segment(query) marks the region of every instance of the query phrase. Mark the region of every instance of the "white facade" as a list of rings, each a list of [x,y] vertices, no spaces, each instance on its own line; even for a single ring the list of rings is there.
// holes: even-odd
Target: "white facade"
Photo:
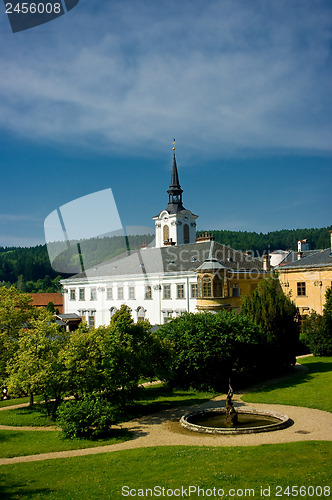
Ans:
[[[91,326],[108,325],[112,315],[124,304],[130,307],[134,321],[141,319],[148,319],[151,324],[164,324],[168,319],[180,316],[184,311],[192,312],[196,311],[197,283],[196,273],[167,273],[168,275],[142,277],[141,275],[133,276],[120,276],[110,279],[105,277],[97,279],[75,278],[65,280],[64,293],[64,313],[76,313]]]

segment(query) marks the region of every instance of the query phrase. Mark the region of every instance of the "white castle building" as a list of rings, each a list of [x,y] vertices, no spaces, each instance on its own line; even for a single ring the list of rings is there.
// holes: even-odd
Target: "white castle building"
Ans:
[[[162,324],[186,311],[194,312],[199,309],[215,310],[229,306],[232,300],[238,301],[250,274],[250,279],[260,277],[264,271],[262,262],[216,242],[208,235],[196,238],[196,219],[199,217],[183,207],[182,190],[179,181],[176,159],[174,152],[170,187],[167,192],[169,196],[168,206],[152,219],[155,221],[155,246],[127,252],[61,282],[64,294],[64,319],[76,314],[91,326],[107,325],[112,315],[124,304],[130,307],[134,320],[148,319],[152,325]],[[197,309],[199,297],[205,303]],[[213,300],[213,307],[208,305],[209,300]]]

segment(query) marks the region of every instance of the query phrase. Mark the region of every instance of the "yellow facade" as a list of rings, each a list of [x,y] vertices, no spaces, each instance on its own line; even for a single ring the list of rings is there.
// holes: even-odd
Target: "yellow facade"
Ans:
[[[304,316],[314,311],[319,314],[322,314],[325,301],[325,294],[327,289],[332,287],[332,265],[319,268],[311,267],[313,268],[291,269],[279,270],[279,277],[282,288],[285,294],[290,294],[291,298],[299,309],[301,316]]]
[[[200,311],[218,311],[224,309],[239,312],[241,308],[241,300],[243,295],[251,295],[256,288],[260,279],[267,275],[263,272],[237,272],[224,270],[226,271],[216,273],[207,271],[198,273],[197,279],[198,283],[198,288],[197,309]]]

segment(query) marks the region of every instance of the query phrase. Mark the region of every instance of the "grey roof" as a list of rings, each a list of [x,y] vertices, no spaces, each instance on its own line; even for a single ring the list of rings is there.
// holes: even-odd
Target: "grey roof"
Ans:
[[[284,269],[310,268],[315,268],[332,266],[332,255],[331,248],[323,250],[319,250],[304,252],[302,258],[293,262],[285,261],[281,262],[277,268]]]
[[[168,246],[160,248],[147,248],[129,253],[125,253],[90,269],[84,273],[80,273],[62,282],[80,278],[115,277],[129,275],[145,275],[165,273],[192,272],[196,271],[206,260],[215,259],[221,266],[230,270],[242,271],[249,270],[254,270],[263,271],[263,265],[261,261],[253,257],[244,255],[244,253],[230,248],[213,241],[211,242],[205,242],[175,246]]]
[[[225,265],[221,264],[217,259],[212,258],[204,261],[197,269],[197,270],[202,271],[211,271],[216,272],[221,270],[225,270],[227,269]]]
[[[66,314],[57,314],[56,317],[60,318],[62,320],[76,319],[80,319],[80,316],[75,313],[68,313]]]
[[[298,252],[291,250],[289,252],[279,265],[286,265],[294,263],[298,261]],[[305,251],[302,251],[302,255],[301,259],[305,258],[314,254],[321,251],[322,250],[309,250]],[[273,252],[271,253],[275,253],[277,252]]]

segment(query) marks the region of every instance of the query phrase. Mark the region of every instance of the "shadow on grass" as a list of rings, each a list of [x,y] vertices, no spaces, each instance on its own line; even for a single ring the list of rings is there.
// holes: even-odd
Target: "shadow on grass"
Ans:
[[[37,495],[41,495],[45,496],[51,494],[52,490],[48,488],[36,488],[30,487],[32,486],[27,487],[26,483],[15,483],[12,481],[6,482],[3,478],[0,484],[0,499],[13,500],[19,498],[36,498]]]
[[[324,373],[332,371],[332,362],[324,362],[316,361],[314,362],[305,364],[304,366],[308,369],[308,372],[296,375],[286,380],[285,380],[270,384],[264,383],[264,382],[251,390],[249,387],[247,392],[258,393],[256,392],[264,393],[268,393],[277,389],[283,389],[295,387],[309,382],[313,379],[315,374],[320,373]]]

